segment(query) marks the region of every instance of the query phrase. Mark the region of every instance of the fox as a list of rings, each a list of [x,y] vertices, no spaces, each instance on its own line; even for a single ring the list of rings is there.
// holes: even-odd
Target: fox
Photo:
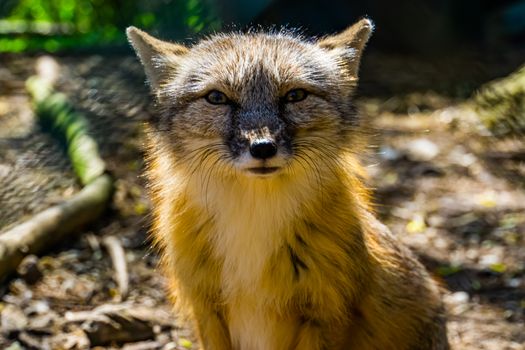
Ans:
[[[144,68],[157,110],[146,126],[146,172],[152,204],[152,236],[161,253],[161,267],[168,281],[170,298],[178,311],[195,329],[201,348],[207,350],[312,350],[316,349],[439,350],[449,349],[441,287],[402,243],[375,216],[361,159],[366,146],[365,128],[354,103],[361,56],[374,27],[371,19],[363,18],[342,32],[324,37],[308,38],[292,30],[259,30],[213,34],[192,45],[184,45],[160,40],[134,27],[127,28],[127,36]]]

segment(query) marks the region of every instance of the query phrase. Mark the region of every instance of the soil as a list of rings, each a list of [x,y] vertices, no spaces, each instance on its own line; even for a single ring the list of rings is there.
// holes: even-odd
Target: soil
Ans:
[[[370,152],[365,158],[375,199],[377,214],[420,258],[445,289],[449,318],[449,338],[454,349],[525,349],[525,182],[525,137],[495,138],[487,132],[464,103],[476,86],[514,70],[525,56],[517,55],[498,60],[462,55],[438,63],[422,58],[372,53],[365,57],[362,85],[357,101],[364,119],[371,129]],[[90,121],[92,134],[100,144],[101,153],[116,181],[116,192],[110,209],[104,217],[41,256],[24,261],[25,267],[0,287],[0,349],[197,349],[195,338],[183,321],[165,314],[170,308],[165,296],[165,281],[156,267],[158,258],[148,238],[150,204],[141,175],[144,167],[142,148],[144,123],[153,112],[142,69],[133,56],[92,56],[56,57],[63,69],[59,88]],[[80,190],[62,147],[36,123],[23,83],[32,72],[36,56],[0,56],[0,231],[5,231],[35,213]],[[130,275],[130,292],[126,298],[119,294],[110,257],[103,247],[103,238],[110,235],[118,237],[125,251]],[[94,331],[95,326],[114,335],[133,329],[113,343]],[[100,320],[92,313],[107,315],[106,321],[87,323],[86,318]],[[142,310],[139,316],[122,316],[122,310]],[[107,306],[118,305],[118,310],[106,311]],[[80,311],[92,312],[88,317]]]

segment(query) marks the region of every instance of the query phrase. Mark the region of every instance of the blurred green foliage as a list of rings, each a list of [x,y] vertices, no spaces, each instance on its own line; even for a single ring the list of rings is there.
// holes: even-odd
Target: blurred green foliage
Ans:
[[[70,50],[77,50],[124,47],[126,43],[124,31],[127,26],[134,25],[154,33],[162,33],[162,36],[180,39],[194,33],[216,30],[220,24],[210,0],[151,0],[147,1],[131,0],[0,0],[0,52],[46,51],[51,52]]]

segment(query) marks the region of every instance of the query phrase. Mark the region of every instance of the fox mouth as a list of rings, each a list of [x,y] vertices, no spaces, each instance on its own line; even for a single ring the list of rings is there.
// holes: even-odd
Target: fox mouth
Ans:
[[[274,176],[279,173],[286,168],[287,161],[287,156],[278,154],[268,159],[257,159],[252,156],[249,152],[244,152],[241,156],[234,161],[235,167],[246,175],[258,178],[266,178]]]
[[[267,167],[264,166],[260,167],[255,167],[247,168],[248,171],[253,174],[260,175],[264,175],[271,174],[276,172],[281,168],[279,167]]]

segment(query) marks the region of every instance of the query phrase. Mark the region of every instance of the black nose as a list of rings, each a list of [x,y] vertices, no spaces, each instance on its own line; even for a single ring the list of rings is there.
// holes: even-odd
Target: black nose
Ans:
[[[266,139],[261,139],[253,142],[250,146],[250,153],[254,158],[261,159],[265,159],[270,158],[276,155],[277,151],[277,145],[272,140]]]

